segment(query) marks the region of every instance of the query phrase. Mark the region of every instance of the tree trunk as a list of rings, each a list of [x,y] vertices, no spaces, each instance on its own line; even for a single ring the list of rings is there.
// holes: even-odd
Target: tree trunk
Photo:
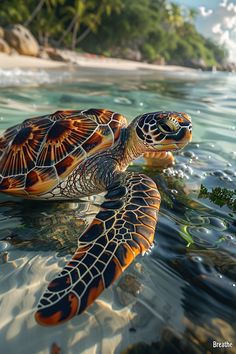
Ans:
[[[30,22],[31,23],[38,13],[42,8],[45,2],[45,0],[41,0],[35,8],[31,15],[27,21],[25,21],[24,26],[27,26],[25,27],[29,26]]]
[[[72,37],[72,44],[71,46],[72,50],[75,50],[77,41],[77,37],[78,33],[79,25],[78,21],[76,20],[73,30]]]
[[[58,45],[62,44],[63,41],[66,35],[70,32],[71,32],[72,29],[75,23],[76,18],[74,17],[67,28],[63,33],[61,37],[58,42]]]
[[[48,47],[49,43],[49,33],[47,32],[45,32],[44,39],[44,47]]]
[[[88,28],[77,38],[76,43],[76,45],[86,38],[87,36],[91,31],[91,30],[92,29]]]

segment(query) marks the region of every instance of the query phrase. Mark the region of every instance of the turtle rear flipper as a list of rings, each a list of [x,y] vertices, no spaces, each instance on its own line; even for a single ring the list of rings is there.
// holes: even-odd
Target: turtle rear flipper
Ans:
[[[82,312],[98,297],[100,293],[118,278],[138,254],[143,253],[152,246],[160,203],[160,195],[154,182],[148,177],[142,174],[132,173],[123,173],[118,176],[118,181],[109,187],[103,203],[100,210],[89,227],[82,235],[79,240],[79,246],[70,262],[66,265],[62,271],[49,285],[46,291],[39,302],[38,309],[35,316],[37,323],[44,325],[56,325],[66,321]]]

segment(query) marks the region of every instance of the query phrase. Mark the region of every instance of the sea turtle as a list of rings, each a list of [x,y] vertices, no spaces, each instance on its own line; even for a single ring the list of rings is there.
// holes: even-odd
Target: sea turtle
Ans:
[[[106,109],[89,109],[84,110],[58,111],[53,114],[27,119],[22,123],[6,130],[0,138],[0,191],[11,195],[34,199],[54,200],[76,199],[105,192],[104,199],[97,214],[90,225],[79,238],[78,247],[71,260],[57,277],[51,281],[40,300],[35,317],[38,323],[44,325],[55,325],[63,322],[84,311],[98,296],[106,288],[122,273],[138,254],[146,252],[152,246],[160,202],[160,195],[156,185],[152,179],[142,173],[124,172],[131,161],[146,153],[146,157],[159,159],[163,165],[173,159],[170,152],[183,148],[191,139],[191,119],[186,113],[162,111],[148,113],[138,116],[128,125],[124,116]]]

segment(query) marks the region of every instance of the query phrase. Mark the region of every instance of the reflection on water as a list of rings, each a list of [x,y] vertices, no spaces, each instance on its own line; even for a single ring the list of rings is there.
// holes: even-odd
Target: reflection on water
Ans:
[[[155,246],[151,254],[137,259],[114,286],[107,290],[86,313],[68,323],[49,331],[34,324],[33,316],[34,307],[47,282],[58,270],[76,247],[77,238],[89,223],[97,209],[93,202],[59,203],[30,202],[0,195],[0,276],[1,280],[0,295],[1,306],[4,310],[0,320],[0,339],[6,353],[15,353],[16,344],[22,342],[18,353],[48,353],[53,341],[62,347],[63,353],[119,353],[129,345],[141,342],[149,343],[136,346],[137,352],[144,353],[154,352],[171,353],[177,348],[179,353],[211,353],[213,340],[233,342],[235,347],[221,352],[234,354],[236,346],[235,332],[236,274],[236,222],[235,218],[236,162],[235,140],[236,76],[229,74],[217,74],[195,73],[187,75],[158,73],[151,75],[140,73],[135,77],[129,73],[124,76],[95,71],[79,73],[71,72],[61,73],[55,72],[15,73],[0,73],[2,84],[0,91],[0,108],[1,130],[28,117],[54,111],[60,108],[108,107],[126,115],[129,119],[141,113],[158,109],[187,111],[193,118],[193,142],[183,151],[176,154],[176,165],[161,172],[144,167],[142,158],[135,162],[129,169],[144,172],[153,178],[159,187],[162,197],[160,216],[155,239]],[[31,336],[32,342],[24,341]],[[14,86],[21,84],[20,90]],[[32,86],[32,77],[36,78]],[[13,80],[15,74],[18,80]]]
[[[11,227],[7,227],[2,222],[0,240],[7,242],[11,245],[19,249],[43,251],[50,250],[55,250],[62,254],[65,252],[72,253],[77,242],[77,235],[81,234],[88,224],[90,220],[94,217],[98,208],[88,202],[73,203],[65,202],[37,202],[36,206],[34,202],[30,201],[16,200],[13,201],[9,199],[0,203],[3,218],[7,220],[11,219]],[[14,222],[12,222],[13,217]]]

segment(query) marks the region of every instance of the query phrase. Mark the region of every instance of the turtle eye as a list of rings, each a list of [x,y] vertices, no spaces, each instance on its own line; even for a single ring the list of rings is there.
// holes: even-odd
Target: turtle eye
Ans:
[[[178,122],[175,122],[170,120],[168,121],[162,122],[158,124],[158,128],[159,128],[161,132],[166,133],[171,133],[175,132],[179,129],[179,125]]]

